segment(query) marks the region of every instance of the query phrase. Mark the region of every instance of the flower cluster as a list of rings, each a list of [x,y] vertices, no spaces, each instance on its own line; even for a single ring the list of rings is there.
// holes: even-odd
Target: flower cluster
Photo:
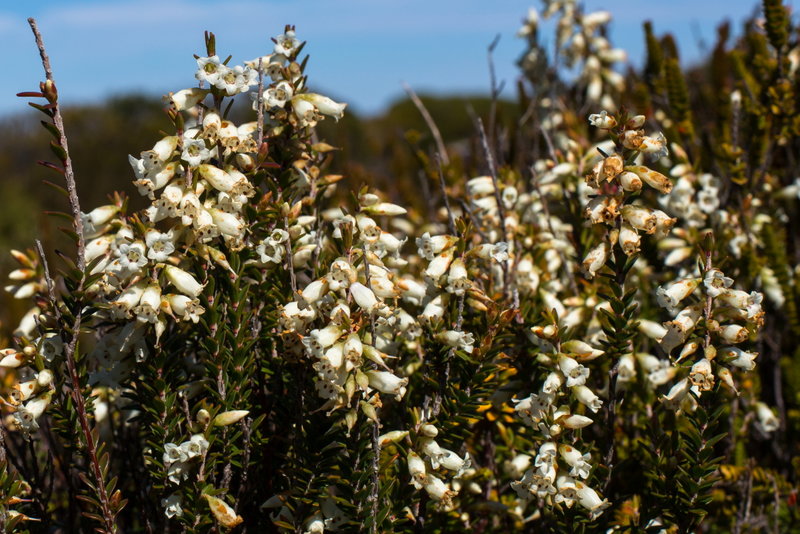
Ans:
[[[789,218],[790,206],[763,214],[766,201],[787,202],[797,191],[768,184],[726,201],[733,194],[722,163],[704,173],[708,158],[691,142],[686,117],[672,119],[660,108],[648,116],[629,114],[622,76],[612,67],[625,56],[606,39],[609,13],[585,13],[574,0],[548,0],[542,17],[533,9],[521,32],[531,45],[520,65],[543,85],[523,88],[532,95],[512,143],[494,115],[476,121],[475,155],[428,158],[420,148],[421,177],[440,189],[441,210],[364,187],[351,196],[330,164],[334,150],[314,129],[320,120],[342,118],[347,105],[309,91],[302,43],[291,25],[272,40],[271,53],[236,66],[219,57],[213,35],[206,36],[206,54],[196,58],[198,86],[171,93],[163,99],[174,128],[129,162],[144,209],[132,212],[122,194],[83,214],[74,204],[79,262],[64,269],[48,266],[44,250],[12,253],[20,268],[11,272],[7,292],[30,303],[9,347],[0,351],[3,414],[16,476],[41,482],[39,456],[24,451],[41,443],[62,460],[52,436],[77,436],[70,458],[88,488],[86,501],[108,530],[141,523],[139,511],[162,508],[148,520],[155,530],[233,528],[319,533],[357,529],[514,531],[539,528],[648,529],[671,522],[681,531],[693,531],[719,463],[720,433],[730,432],[729,450],[742,451],[784,428],[785,407],[775,412],[765,402],[755,365],[769,365],[769,346],[757,345],[760,330],[781,313],[800,331],[795,300],[797,271],[781,247],[774,223]],[[540,18],[556,17],[556,55],[552,69],[537,35]],[[251,103],[254,119],[240,124],[229,111],[237,95]],[[577,73],[568,92],[559,76],[559,60]],[[50,508],[41,492],[28,491],[43,514]],[[756,256],[760,248],[784,259],[775,265]],[[658,108],[658,102],[636,97],[638,109]],[[54,105],[57,97],[45,82],[41,94]]]
[[[659,342],[665,353],[670,355],[677,347],[682,348],[675,361],[682,362],[696,354],[701,356],[690,367],[689,375],[674,385],[664,399],[670,406],[679,407],[692,388],[698,394],[713,389],[717,378],[733,391],[737,392],[732,372],[738,369],[749,371],[754,370],[757,353],[744,350],[735,345],[747,342],[763,323],[762,294],[755,292],[750,293],[732,288],[734,281],[717,268],[707,268],[702,278],[679,279],[657,289],[658,303],[674,314],[674,319],[663,324],[665,332]],[[692,300],[693,295],[700,298],[696,301]]]

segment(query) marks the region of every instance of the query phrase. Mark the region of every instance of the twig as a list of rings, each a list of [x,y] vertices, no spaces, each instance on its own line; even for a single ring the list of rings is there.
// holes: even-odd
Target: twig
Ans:
[[[78,236],[77,253],[77,269],[83,272],[85,265],[85,256],[84,252],[85,246],[83,222],[72,163],[69,155],[68,142],[59,105],[53,101],[53,122],[59,133],[59,143],[66,155],[64,162],[64,173],[75,230]],[[45,49],[42,37],[34,18],[28,18],[28,22],[33,32],[47,80],[55,87],[50,61]],[[83,279],[79,289],[82,289]]]
[[[501,195],[494,157],[483,125],[482,119],[479,116],[476,121],[483,149],[485,153],[486,160],[492,180],[495,198],[500,219],[500,229],[502,240],[506,241],[506,214]],[[507,262],[502,262],[503,274],[503,281],[504,293],[507,293],[509,280],[509,272]]]
[[[6,453],[5,436],[5,430],[2,423],[0,421],[0,462],[8,472]],[[0,506],[0,532],[5,533],[6,529],[7,515],[5,506]]]
[[[432,117],[423,103],[413,90],[407,83],[403,82],[403,87],[411,100],[422,116],[425,122],[432,134],[441,158],[445,165],[449,165],[449,160],[443,140],[440,132]]]
[[[371,508],[372,522],[370,530],[373,534],[378,533],[378,524],[377,520],[378,516],[380,485],[380,463],[381,446],[379,437],[380,433],[380,423],[377,414],[377,407],[376,409],[376,419],[373,423],[372,428],[372,446],[373,450],[372,467],[372,485],[369,498],[371,502]]]
[[[448,224],[450,233],[455,236],[457,232],[452,211],[448,197],[442,168],[440,155],[437,152],[436,158],[439,180],[445,206],[448,216]]]
[[[488,127],[488,132],[493,142],[492,145],[496,145],[497,138],[495,138],[497,107],[497,100],[504,85],[503,81],[498,87],[496,76],[493,54],[500,40],[501,35],[497,34],[488,47],[487,52],[487,56],[490,80],[490,100],[491,98]]]
[[[483,125],[482,119],[478,116],[477,123],[482,145],[484,151],[489,172],[493,182],[495,198],[497,203],[498,211],[501,221],[501,230],[504,237],[505,234],[505,221],[506,219],[505,208],[502,201],[497,175],[497,171],[494,158],[493,153],[489,144],[486,132]]]
[[[49,266],[47,262],[42,244],[40,240],[36,239],[35,241],[37,250],[44,269],[45,278],[48,290],[48,295],[56,317],[60,321],[61,317],[61,313],[56,303],[55,287],[49,270]]]
[[[75,355],[82,320],[83,306],[79,303],[75,315],[71,337],[64,350],[66,363],[71,383],[70,393],[73,399],[80,426],[86,442],[86,451],[93,475],[103,521],[106,532],[113,533],[117,532],[102,472],[97,456],[96,445],[89,424],[86,408],[76,364]],[[64,151],[63,166],[69,201],[73,217],[73,223],[77,236],[77,252],[76,265],[81,274],[77,291],[82,292],[85,281],[85,244],[83,222],[74,174],[62,117],[57,101],[57,93],[52,99],[53,122],[59,134],[59,143]],[[34,18],[29,18],[28,22],[32,30],[41,58],[46,78],[55,93],[55,85],[49,58],[46,52],[42,37]],[[53,282],[49,274],[46,258],[42,257],[51,299],[55,299]]]

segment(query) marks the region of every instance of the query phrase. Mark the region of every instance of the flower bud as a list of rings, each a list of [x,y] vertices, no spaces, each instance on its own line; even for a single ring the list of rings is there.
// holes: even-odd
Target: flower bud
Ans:
[[[249,410],[233,410],[220,413],[214,418],[213,422],[213,426],[226,426],[234,424],[239,421],[245,417],[249,414]]]
[[[672,183],[666,176],[645,166],[627,166],[623,169],[634,173],[646,183],[650,186],[656,189],[662,193],[667,194],[672,190]]]
[[[232,528],[242,523],[244,518],[236,514],[232,507],[223,500],[204,493],[202,497],[207,500],[211,511],[215,519],[223,526],[228,528]]]
[[[591,250],[589,252],[582,262],[582,267],[587,278],[592,279],[596,274],[605,264],[609,256],[611,247],[607,241],[604,240]]]
[[[10,348],[0,350],[0,368],[19,368],[27,359],[23,353]]]
[[[369,386],[383,393],[388,394],[395,395],[398,400],[405,394],[406,389],[405,387],[408,383],[408,378],[400,378],[390,372],[384,371],[368,370],[366,374],[369,380]]]
[[[379,436],[378,440],[382,447],[393,443],[398,443],[402,440],[409,435],[409,431],[402,431],[396,430],[385,433]]]
[[[200,424],[204,426],[208,424],[210,420],[210,413],[205,408],[201,408],[196,415],[196,421]]]
[[[168,280],[181,292],[192,297],[197,297],[202,292],[204,285],[200,284],[191,274],[177,267],[168,265],[163,269]]]

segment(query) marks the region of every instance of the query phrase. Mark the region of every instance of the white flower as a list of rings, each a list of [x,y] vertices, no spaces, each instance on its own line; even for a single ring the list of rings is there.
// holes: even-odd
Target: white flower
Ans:
[[[658,132],[655,137],[645,136],[643,137],[639,149],[644,153],[651,154],[654,159],[659,159],[668,155],[669,151],[667,146],[667,142],[662,132]]]
[[[592,279],[596,274],[605,264],[610,253],[611,247],[609,243],[605,240],[602,240],[595,248],[591,249],[582,262],[582,267],[587,278]]]
[[[292,108],[299,121],[300,126],[306,126],[313,127],[320,118],[314,105],[307,100],[295,96],[291,100]]]
[[[412,450],[410,450],[407,456],[407,465],[409,473],[411,477],[411,484],[417,489],[421,489],[426,476],[426,468],[424,460]]]
[[[321,513],[318,512],[313,515],[305,522],[304,526],[304,530],[303,534],[323,534],[325,529],[325,522],[323,517]]]
[[[661,397],[662,402],[670,409],[675,410],[679,408],[681,403],[689,393],[691,387],[691,383],[688,378],[684,378],[673,386],[666,395]]]
[[[548,412],[552,404],[553,396],[542,393],[541,395],[532,394],[527,398],[520,400],[511,400],[516,403],[515,411],[520,418],[528,425],[535,428],[537,424]]]
[[[561,475],[556,478],[556,485],[558,492],[554,498],[554,503],[562,504],[569,508],[573,506],[578,496],[576,486],[576,480],[569,476]]]
[[[174,93],[170,93],[163,99],[177,111],[182,111],[194,107],[205,98],[209,91],[206,89],[195,87],[196,88],[185,89]],[[209,58],[201,58],[205,60]]]
[[[598,114],[593,114],[589,115],[588,120],[591,126],[603,129],[610,129],[616,126],[617,122],[614,117],[609,116],[608,112],[605,109]]]
[[[184,139],[184,144],[181,156],[181,159],[185,161],[192,167],[199,165],[207,160],[211,157],[211,153],[206,146],[205,140],[201,139]]]
[[[210,214],[214,224],[220,233],[225,236],[238,237],[242,236],[245,228],[245,223],[236,215],[214,208],[210,208],[207,210]]]
[[[220,61],[218,56],[215,55],[210,57],[203,57],[197,58],[198,69],[194,77],[200,81],[205,81],[209,83],[209,85],[215,85],[219,79],[221,71],[226,68]]]
[[[424,488],[430,497],[435,501],[440,501],[448,503],[454,494],[456,493],[448,487],[442,480],[434,475],[430,474],[425,477],[423,485]]]
[[[555,395],[563,384],[564,378],[563,374],[557,371],[553,371],[548,374],[542,387],[542,392],[549,395]]]
[[[161,302],[161,288],[156,284],[150,284],[143,292],[138,305],[132,309],[138,321],[154,323],[157,321]]]
[[[706,274],[703,281],[706,291],[708,295],[715,298],[721,295],[726,288],[730,288],[733,283],[731,278],[727,277],[718,269],[711,269]]]
[[[578,429],[586,427],[593,423],[593,421],[591,418],[577,414],[573,414],[560,420],[560,424],[565,427],[571,429]]]
[[[283,34],[275,38],[274,37],[275,44],[273,53],[288,57],[292,57],[297,51],[301,43],[295,36],[295,31],[290,29]]]
[[[462,458],[453,451],[443,448],[441,450],[443,454],[439,461],[439,465],[444,468],[456,472],[453,478],[459,478],[465,471],[471,467],[471,461],[468,453]]]
[[[179,484],[188,478],[189,472],[187,464],[183,462],[176,462],[169,465],[167,469],[167,477],[169,481],[175,484]]]
[[[593,518],[598,516],[611,504],[605,499],[601,499],[595,490],[579,481],[575,481],[575,485],[577,493],[577,500],[579,504],[591,512]]]
[[[140,271],[148,262],[145,252],[145,244],[140,241],[136,241],[132,243],[123,243],[118,246],[117,251],[118,256],[115,262],[124,274],[132,274]]]
[[[275,87],[271,87],[264,92],[264,105],[269,108],[276,107],[283,108],[288,101],[293,97],[293,88],[287,81],[280,81]]]
[[[455,244],[459,240],[455,236],[443,235],[432,236],[427,232],[420,237],[416,239],[416,243],[419,255],[427,260],[431,261],[441,252]]]
[[[39,427],[37,420],[42,415],[49,404],[52,396],[52,392],[47,392],[39,396],[29,400],[22,406],[17,407],[17,411],[13,414],[17,423],[26,434],[36,431]]]
[[[202,291],[204,286],[198,282],[191,274],[177,267],[168,265],[164,267],[164,272],[167,278],[180,292],[193,297],[197,297]]]
[[[466,268],[464,262],[461,258],[457,258],[451,263],[447,278],[447,284],[446,291],[456,295],[463,295],[471,286]]]
[[[563,444],[559,446],[559,452],[563,460],[572,468],[570,471],[570,475],[579,477],[584,479],[588,478],[591,470],[591,466],[588,461],[592,458],[589,453],[582,454],[580,451],[571,446]]]
[[[303,343],[312,355],[321,355],[323,350],[335,344],[342,335],[343,329],[338,325],[330,325],[324,328],[312,330],[309,335],[303,338]]]
[[[63,342],[59,334],[55,333],[49,333],[42,336],[39,352],[47,362],[51,362],[63,353]]]
[[[222,66],[219,70],[219,75],[214,85],[219,89],[224,91],[229,97],[247,91],[251,85],[256,84],[257,72],[249,67],[245,67],[238,65],[232,68]]]
[[[166,298],[169,305],[169,309],[184,320],[190,320],[196,324],[199,320],[199,316],[203,314],[205,310],[200,304],[198,299],[194,299],[185,295],[177,294],[169,294]]]
[[[719,354],[727,359],[726,362],[731,365],[749,371],[753,370],[755,367],[755,359],[758,355],[758,353],[745,351],[737,347],[730,346],[720,349]]]
[[[587,387],[583,385],[572,387],[572,391],[578,401],[588,407],[593,413],[597,413],[602,406],[603,402],[598,396]]]
[[[539,450],[534,462],[535,467],[539,468],[539,472],[542,474],[548,473],[550,469],[555,465],[557,453],[557,445],[553,442],[544,442],[539,448]]]
[[[370,387],[371,387],[383,393],[394,395],[399,400],[405,393],[408,382],[408,378],[401,378],[390,372],[384,371],[370,370],[366,372],[368,377]]]
[[[208,442],[202,434],[195,434],[189,440],[184,442],[180,445],[180,449],[185,452],[187,458],[189,459],[201,456],[208,450]]]
[[[689,278],[676,281],[666,286],[659,287],[657,291],[657,298],[659,306],[671,309],[677,306],[681,301],[689,296],[696,288],[699,284],[700,280],[695,278]]]
[[[756,402],[755,405],[756,413],[758,418],[755,424],[760,430],[766,434],[772,433],[780,427],[780,420],[776,417],[771,409],[763,402]]]
[[[280,264],[282,260],[285,250],[284,246],[271,241],[262,241],[256,248],[256,253],[259,255],[261,263],[271,263]]]
[[[168,497],[161,500],[161,504],[165,509],[165,515],[167,518],[178,517],[182,516],[183,510],[181,507],[181,495],[177,493],[174,493]]]
[[[356,282],[350,285],[350,292],[359,307],[368,313],[371,313],[379,307],[380,303],[372,290],[359,282]]]
[[[332,117],[337,121],[343,117],[347,103],[338,103],[325,96],[313,93],[305,93],[297,96],[300,98],[311,103],[316,109],[321,114]]]
[[[164,447],[163,459],[163,463],[168,466],[176,462],[184,462],[188,460],[188,456],[187,451],[180,446],[174,443],[166,443]]]
[[[471,354],[473,350],[474,338],[473,334],[455,330],[448,330],[437,334],[436,338],[446,344],[452,347],[459,348],[470,354]]]
[[[554,480],[540,474],[529,468],[525,473],[522,479],[511,483],[512,488],[515,490],[520,498],[526,500],[530,499],[534,497],[543,498],[556,494],[557,490],[553,484]]]
[[[712,370],[711,363],[707,358],[702,358],[695,363],[691,368],[689,378],[693,385],[701,391],[708,391],[712,389],[715,382],[714,376]]]
[[[145,235],[145,242],[148,249],[147,257],[156,262],[165,262],[175,250],[173,239],[174,239],[173,231],[171,230],[165,233],[161,233],[154,229],[149,229]]]
[[[589,369],[583,366],[573,359],[563,354],[558,357],[558,367],[567,379],[566,384],[568,387],[584,385],[590,373]]]

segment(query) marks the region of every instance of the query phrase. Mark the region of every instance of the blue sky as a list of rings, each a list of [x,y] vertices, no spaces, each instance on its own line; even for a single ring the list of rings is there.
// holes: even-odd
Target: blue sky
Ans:
[[[280,34],[285,23],[296,24],[299,38],[308,41],[305,51],[311,55],[308,72],[313,84],[331,96],[349,103],[356,110],[372,114],[403,93],[401,83],[405,81],[419,92],[485,92],[488,84],[486,48],[496,34],[502,35],[495,55],[498,78],[506,80],[509,93],[517,74],[514,63],[523,50],[523,42],[514,35],[530,6],[540,6],[539,0],[229,0],[221,3],[202,0],[39,0],[35,2],[0,2],[0,44],[5,52],[5,73],[0,79],[0,115],[27,109],[23,100],[13,97],[16,92],[35,89],[43,75],[26,17],[36,17],[48,48],[63,102],[89,102],[106,96],[142,90],[155,96],[194,85],[194,53],[203,54],[203,30],[211,30],[217,35],[218,53],[233,55],[233,63],[248,60],[271,51],[270,36]],[[658,32],[674,32],[686,62],[699,56],[698,40],[713,46],[716,23],[727,18],[738,23],[761,3],[754,0],[676,0],[657,2],[638,0],[586,0],[587,9],[608,9],[613,13],[612,40],[616,46],[626,48],[633,64],[640,64],[644,53],[641,22],[650,18]]]

